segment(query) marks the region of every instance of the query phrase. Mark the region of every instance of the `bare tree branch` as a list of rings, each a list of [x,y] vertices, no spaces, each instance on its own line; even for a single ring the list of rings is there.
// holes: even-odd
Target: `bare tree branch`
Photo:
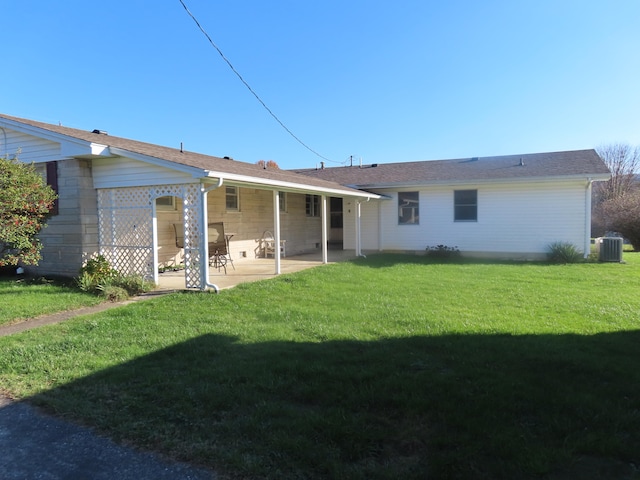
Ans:
[[[595,148],[597,152],[611,171],[612,177],[608,182],[597,182],[594,191],[594,199],[597,204],[611,199],[618,198],[635,190],[639,187],[636,176],[640,169],[640,147],[633,147],[627,144],[618,143],[614,144],[605,145]]]

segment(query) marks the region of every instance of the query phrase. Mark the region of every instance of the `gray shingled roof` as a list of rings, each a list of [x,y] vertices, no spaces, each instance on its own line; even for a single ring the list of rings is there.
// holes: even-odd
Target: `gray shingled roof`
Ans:
[[[362,193],[329,180],[300,175],[292,171],[279,169],[265,169],[255,164],[190,152],[110,135],[50,124],[0,114],[1,118],[61,135],[77,140],[118,148],[137,154],[208,171],[241,176],[257,179],[256,184],[263,180],[267,182],[280,182],[308,186],[310,191],[315,187],[321,189],[340,190],[346,193],[363,195]]]
[[[335,168],[294,170],[302,174],[360,188],[366,188],[390,186],[435,184],[449,182],[464,182],[525,179],[556,177],[606,179],[609,174],[609,170],[594,149],[574,151],[515,155],[448,160],[395,163]]]

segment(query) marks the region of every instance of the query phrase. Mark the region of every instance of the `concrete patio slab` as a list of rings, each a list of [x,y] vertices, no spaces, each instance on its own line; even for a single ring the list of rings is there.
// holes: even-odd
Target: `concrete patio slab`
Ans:
[[[275,271],[275,260],[271,258],[257,258],[253,259],[234,259],[234,267],[229,262],[226,272],[210,266],[209,282],[218,286],[220,290],[234,287],[239,284],[278,277]],[[281,258],[281,274],[291,273],[323,265],[321,252],[313,253]],[[185,290],[185,284],[184,271],[170,271],[160,274],[158,290]],[[330,250],[328,256],[328,263],[334,263],[356,258],[355,250]]]

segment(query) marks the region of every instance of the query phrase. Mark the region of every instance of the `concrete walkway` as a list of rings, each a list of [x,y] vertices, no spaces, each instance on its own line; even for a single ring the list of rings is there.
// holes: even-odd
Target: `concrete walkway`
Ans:
[[[97,313],[136,302],[154,298],[172,292],[166,289],[151,292],[132,298],[122,302],[106,302],[93,306],[72,310],[60,312],[53,314],[40,316],[35,318],[29,319],[10,325],[0,326],[0,337],[13,334],[47,325],[58,323],[79,316]]]
[[[239,284],[278,277],[275,273],[275,260],[271,258],[234,259],[234,264],[228,263],[226,270],[210,267],[209,276],[209,282],[218,286],[221,290],[233,287]],[[281,274],[291,273],[322,265],[322,259],[320,252],[281,258]],[[179,290],[185,288],[185,282],[184,271],[168,271],[160,275],[159,284],[160,289],[174,289]],[[355,252],[351,250],[329,250],[328,255],[328,263],[334,263],[355,258]]]

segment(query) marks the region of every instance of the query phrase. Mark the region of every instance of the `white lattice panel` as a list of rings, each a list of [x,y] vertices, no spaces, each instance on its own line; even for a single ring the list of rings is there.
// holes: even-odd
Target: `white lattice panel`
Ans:
[[[115,269],[123,273],[134,273],[143,275],[148,278],[153,278],[153,203],[156,198],[164,196],[175,196],[183,199],[183,212],[185,224],[184,252],[185,264],[185,288],[203,288],[201,270],[206,267],[200,260],[199,244],[202,233],[201,219],[202,213],[201,197],[199,193],[199,185],[195,184],[185,185],[164,185],[151,187],[104,189],[98,191],[98,204],[100,251]]]

